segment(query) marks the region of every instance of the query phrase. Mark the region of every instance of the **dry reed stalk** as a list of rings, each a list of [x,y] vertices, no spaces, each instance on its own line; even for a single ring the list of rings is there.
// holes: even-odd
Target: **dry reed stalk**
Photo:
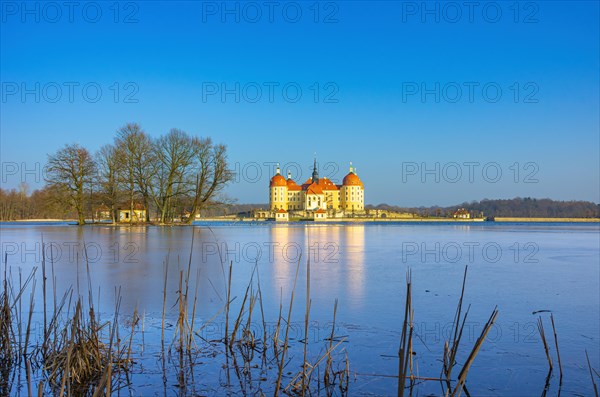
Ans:
[[[237,332],[239,328],[245,307],[248,297],[251,285],[252,285],[252,277],[246,289],[243,301],[242,302],[238,316],[234,324],[234,328],[232,332],[231,337],[228,344],[230,348],[232,347],[234,342],[235,342]]]
[[[127,362],[131,361],[131,348],[133,341],[133,336],[135,331],[135,327],[139,321],[138,310],[137,304],[132,318],[131,325],[131,334],[130,332],[129,342],[127,350]]]
[[[24,358],[27,359],[28,348],[30,339],[31,324],[32,316],[35,305],[34,303],[35,295],[36,280],[34,278],[32,285],[32,289],[30,295],[30,301],[29,308],[28,319],[25,338],[25,342],[23,354]],[[32,271],[35,272],[35,269]]]
[[[248,307],[248,314],[246,322],[242,331],[242,336],[239,342],[238,348],[244,360],[244,364],[245,368],[249,368],[250,363],[253,359],[256,347],[256,343],[255,336],[252,330],[252,318],[255,305],[258,298],[258,294],[254,294],[253,287],[250,292],[250,301]]]
[[[14,303],[18,303],[18,307],[16,310],[15,318],[17,323],[18,335],[18,339],[16,352],[17,358],[17,366],[20,366],[22,359],[23,358],[21,354],[22,350],[22,326],[23,322],[22,313],[22,300],[20,299]],[[23,287],[22,282],[22,270],[23,269],[19,268],[19,290],[22,290]],[[17,379],[18,384],[21,384],[21,371],[18,371],[18,381]]]
[[[59,323],[63,309],[67,306],[67,312],[66,317],[69,318],[71,317],[70,313],[71,303],[73,292],[72,288],[69,288],[64,294],[58,307],[57,311],[50,320],[49,328],[45,334],[47,339],[46,339],[41,343],[47,347],[49,342],[50,335],[52,330],[56,330],[60,327]],[[53,345],[55,348],[59,343],[55,341]],[[46,361],[47,355],[46,352],[46,356],[43,356],[43,360]],[[66,302],[68,297],[68,303]]]
[[[190,276],[193,251],[194,242],[195,228],[192,228],[192,233],[190,249],[189,257],[188,262],[188,267],[186,279],[186,288],[185,295],[187,299],[188,293],[188,281]]]
[[[178,326],[177,328],[179,336],[179,344],[180,362],[182,362],[182,356],[184,349],[183,350],[184,338],[184,321],[185,315],[184,310],[185,310],[184,306],[183,285],[183,271],[180,270],[179,279],[179,287],[178,291],[179,295],[178,300],[179,305],[178,306],[178,320],[177,322]]]
[[[166,299],[167,289],[168,272],[169,262],[169,253],[168,251],[165,263],[164,283],[163,286],[163,305],[162,309],[161,332],[161,342],[163,359],[164,361],[164,337],[165,321],[166,309],[166,305],[167,297]]]
[[[558,346],[558,342],[553,315],[551,313],[550,317],[553,330],[555,345],[557,353],[557,358],[559,366],[559,385],[562,385],[562,379],[563,375],[562,370],[562,366],[559,348]]]
[[[552,371],[553,367],[552,360],[549,352],[549,348],[546,339],[543,324],[542,318],[540,316],[538,319],[537,326],[543,345],[547,359],[549,367],[549,370]]]
[[[65,387],[67,378],[69,377],[71,366],[71,358],[74,347],[75,346],[73,342],[77,331],[78,320],[81,314],[81,304],[80,300],[78,300],[75,311],[74,320],[72,324],[71,334],[68,339],[67,344],[66,363],[62,369],[62,376],[60,389],[59,396],[63,396],[65,394],[63,392]],[[60,363],[57,369],[58,371],[60,368]]]
[[[43,303],[43,329],[44,337],[42,347],[42,355],[45,360],[47,353],[48,330],[47,327],[47,305],[46,282],[47,279],[46,274],[46,268],[45,251],[44,247],[45,247],[43,239],[43,234],[42,237],[42,281]]]
[[[98,385],[94,392],[92,397],[100,397],[106,387],[106,396],[109,397],[111,394],[112,385],[111,381],[112,377],[112,366],[113,362],[112,358],[113,346],[116,334],[118,330],[118,316],[122,299],[121,296],[121,291],[120,286],[116,294],[116,300],[115,309],[111,331],[109,339],[108,354],[108,361],[107,368],[103,372]]]
[[[324,354],[321,355],[315,363],[311,365],[311,367],[308,372],[306,378],[310,379],[315,369],[319,367],[319,365],[325,358],[330,357],[332,352],[340,345],[346,341],[346,338],[341,338],[337,343],[330,348],[326,350]],[[296,382],[295,384],[296,379],[303,377],[303,373],[298,373],[289,383],[284,390],[287,392],[291,387],[295,387],[295,389],[298,389]]]
[[[26,372],[28,391],[28,397],[32,397],[32,393],[31,374],[31,365],[30,361],[27,356],[30,337],[31,325],[32,316],[34,308],[34,300],[36,281],[34,278],[30,297],[30,301],[27,325],[25,339],[25,343],[23,353],[23,357],[25,361],[26,365]]]
[[[406,276],[406,284],[407,288],[406,291],[405,306],[403,326],[400,341],[400,347],[398,353],[399,362],[398,377],[398,388],[397,392],[399,397],[403,397],[405,384],[408,359],[407,351],[408,339],[409,316],[412,310],[412,293],[411,272],[408,268]]]
[[[348,353],[346,351],[345,362],[345,369],[344,373],[345,377],[344,376],[340,377],[340,383],[339,385],[340,391],[343,395],[347,395],[349,388],[350,370],[350,366],[348,357]]]
[[[449,349],[449,345],[448,340],[445,340],[444,345],[443,351],[442,366],[442,370],[440,375],[440,379],[445,373],[447,373],[449,365],[449,358],[450,354]],[[450,388],[449,381],[448,377],[446,380],[448,390]]]
[[[445,354],[447,361],[444,359],[444,369],[446,376],[446,382],[449,390],[451,386],[450,383],[452,370],[456,361],[456,357],[460,343],[464,327],[468,314],[470,306],[468,307],[461,324],[461,315],[465,290],[468,268],[468,266],[465,266],[462,285],[461,292],[454,318],[453,327],[453,334],[452,343],[448,350],[445,350]]]
[[[279,358],[279,352],[278,354],[279,346],[279,337],[281,324],[282,314],[282,289],[280,292],[280,299],[279,312],[278,319],[273,336],[273,347],[274,357],[277,362]]]
[[[193,304],[191,320],[189,336],[188,342],[188,346],[195,345],[194,334],[194,330],[196,313],[198,293],[198,290],[200,282],[200,269],[198,269],[197,272],[196,282],[196,286],[194,296],[194,300]]]
[[[9,285],[7,271],[7,258],[5,253],[5,264],[3,285],[2,292],[0,296],[0,392],[8,394],[10,387],[9,377],[12,370],[15,359],[13,350],[12,339],[12,326],[13,322],[10,301]]]
[[[456,395],[460,396],[462,390],[465,384],[467,375],[470,368],[483,343],[495,321],[499,313],[497,307],[495,307],[490,317],[484,326],[481,333],[476,342],[464,365],[459,374],[458,381],[452,393],[452,397]]]
[[[277,397],[279,394],[285,361],[289,340],[289,332],[293,305],[296,288],[296,284],[298,276],[300,265],[300,259],[299,257],[295,275],[293,287],[291,294],[286,326],[285,336],[282,354],[281,359],[279,363],[278,373],[275,390],[274,391],[274,396]]]
[[[594,391],[596,397],[598,397],[599,396],[598,391],[597,385],[596,385],[593,374],[592,367],[590,363],[589,356],[587,350],[585,350],[586,358],[590,375]]]
[[[324,377],[323,381],[326,388],[333,383],[334,379],[329,378],[334,376],[331,374],[333,373],[332,369],[333,361],[331,355],[329,355],[326,364],[324,372]],[[329,350],[332,350],[334,337],[335,337],[335,329],[336,319],[338,300],[336,299],[334,303],[333,318],[332,327],[330,336],[329,341]]]
[[[267,327],[264,313],[262,293],[260,280],[260,276],[258,270],[258,262],[256,263],[257,273],[257,288],[258,292],[257,293],[260,305],[261,318],[262,322],[263,330],[263,360],[266,360],[267,346]]]
[[[31,317],[33,310],[33,296],[35,288],[35,275],[38,268],[34,267],[24,281],[21,268],[18,274],[19,284],[16,290],[12,282],[13,277],[12,270],[8,271],[7,257],[5,253],[5,260],[4,277],[0,294],[0,394],[9,394],[16,377],[16,384],[21,384],[21,362],[25,361],[26,375],[30,383],[31,374],[27,375],[28,351],[29,340],[31,331]],[[24,319],[22,305],[23,295],[31,283],[33,290],[30,297],[28,318],[24,336],[23,331]],[[31,392],[31,386],[28,391]]]
[[[301,395],[304,397],[306,390],[307,383],[307,379],[306,372],[308,363],[307,362],[307,352],[309,337],[308,338],[310,315],[311,302],[310,295],[310,255],[307,260],[306,281],[306,292],[305,313],[304,336],[303,366],[302,371],[303,374],[302,379],[302,384]]]
[[[28,397],[32,397],[32,393],[31,376],[31,365],[29,360],[25,360],[26,372],[27,381],[27,385]]]
[[[145,309],[142,314],[142,328],[141,332],[142,338],[142,344],[141,352],[142,356],[145,350]]]
[[[228,341],[229,319],[229,314],[231,299],[231,290],[232,268],[232,261],[230,261],[229,271],[228,275],[227,284],[226,303],[225,312],[225,336],[224,343],[228,345]]]
[[[413,338],[412,338],[414,330],[414,311],[411,307],[409,325],[408,349],[409,366],[410,372],[410,392],[412,396],[412,393],[414,384],[413,363],[413,355],[414,357],[413,348]],[[412,301],[411,304],[412,307]]]

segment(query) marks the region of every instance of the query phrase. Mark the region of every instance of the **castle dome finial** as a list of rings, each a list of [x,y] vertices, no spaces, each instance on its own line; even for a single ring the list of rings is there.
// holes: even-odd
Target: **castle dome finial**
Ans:
[[[279,175],[280,173],[280,165],[281,164],[277,163],[276,170],[276,175]]]

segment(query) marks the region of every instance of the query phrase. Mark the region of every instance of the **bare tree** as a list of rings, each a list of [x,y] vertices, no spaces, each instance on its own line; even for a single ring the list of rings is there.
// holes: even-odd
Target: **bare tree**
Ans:
[[[225,186],[233,178],[233,174],[228,165],[226,153],[226,146],[222,145],[213,145],[210,138],[201,139],[193,138],[194,154],[194,174],[192,182],[192,206],[187,223],[191,224],[197,215]]]
[[[85,222],[84,208],[85,194],[85,189],[90,185],[95,172],[95,164],[88,150],[76,144],[66,146],[58,151],[53,155],[48,156],[47,181],[50,185],[59,189],[65,191],[70,202],[75,208],[77,212],[78,224],[82,226]]]
[[[117,207],[120,197],[119,170],[119,160],[117,151],[115,146],[109,144],[101,147],[99,151],[96,154],[96,158],[98,175],[98,181],[102,200],[106,203],[110,210],[112,223],[116,223],[116,217]]]
[[[22,181],[19,185],[19,189],[20,213],[20,218],[24,220],[28,213],[28,208],[26,208],[27,203],[26,199],[28,195],[28,185],[26,182]]]
[[[167,135],[159,138],[154,145],[157,170],[154,175],[154,188],[153,197],[159,213],[160,222],[163,223],[173,218],[172,205],[174,199],[186,193],[185,182],[189,175],[194,158],[194,146],[192,138],[185,132],[177,129],[172,129]]]
[[[0,220],[5,221],[9,221],[19,219],[18,214],[18,200],[19,202],[17,190],[13,189],[8,191],[0,188]]]
[[[120,179],[125,184],[128,191],[129,201],[131,214],[133,214],[135,197],[137,192],[142,198],[144,207],[146,210],[146,217],[145,221],[150,222],[150,214],[149,207],[152,189],[152,180],[156,169],[153,145],[152,139],[144,132],[138,124],[134,123],[130,123],[118,130],[115,140],[115,146],[117,150],[117,156],[121,165],[120,170]]]

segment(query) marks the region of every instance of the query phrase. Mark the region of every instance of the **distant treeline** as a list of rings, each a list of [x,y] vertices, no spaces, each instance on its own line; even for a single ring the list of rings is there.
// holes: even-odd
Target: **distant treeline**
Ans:
[[[451,216],[458,208],[464,208],[473,215],[478,215],[482,212],[485,217],[532,217],[555,218],[596,218],[600,217],[600,205],[592,202],[584,201],[558,201],[549,199],[523,198],[518,197],[511,199],[486,199],[479,201],[465,202],[461,204],[448,207],[439,207],[439,206],[411,208],[402,207],[385,204],[380,204],[376,206],[370,205],[366,206],[366,209],[375,209],[414,213],[424,216]]]
[[[9,221],[23,219],[69,219],[76,218],[77,214],[69,205],[65,205],[66,196],[58,189],[47,187],[33,191],[29,196],[27,193],[27,186],[23,183],[19,189],[4,190],[0,188],[0,221]]]

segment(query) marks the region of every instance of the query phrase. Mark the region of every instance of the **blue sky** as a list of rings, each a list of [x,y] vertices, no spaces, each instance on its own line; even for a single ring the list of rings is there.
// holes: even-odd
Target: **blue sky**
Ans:
[[[63,145],[76,142],[93,151],[112,140],[117,129],[128,122],[138,122],[153,137],[177,128],[227,144],[231,167],[238,171],[238,179],[226,191],[241,203],[268,202],[267,182],[275,162],[280,162],[299,179],[307,178],[316,152],[322,174],[340,181],[352,160],[365,186],[367,204],[387,203],[405,206],[447,205],[486,198],[533,197],[600,202],[600,98],[599,2],[480,2],[471,10],[461,2],[196,2],[81,2],[72,10],[62,3],[2,1],[0,50],[2,187],[12,188],[25,179],[32,188],[39,187],[30,171]]]

